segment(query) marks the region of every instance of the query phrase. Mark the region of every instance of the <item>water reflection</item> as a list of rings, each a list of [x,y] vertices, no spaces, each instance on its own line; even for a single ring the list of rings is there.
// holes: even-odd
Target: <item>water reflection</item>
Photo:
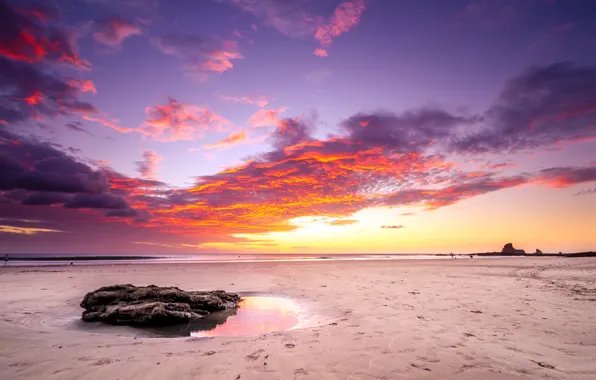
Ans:
[[[285,298],[269,296],[243,296],[242,300],[237,308],[211,314],[205,318],[186,325],[169,326],[150,330],[153,335],[169,337],[182,336],[207,337],[222,336],[257,335],[275,331],[286,330],[296,326],[299,321],[298,316],[299,306],[289,299]]]

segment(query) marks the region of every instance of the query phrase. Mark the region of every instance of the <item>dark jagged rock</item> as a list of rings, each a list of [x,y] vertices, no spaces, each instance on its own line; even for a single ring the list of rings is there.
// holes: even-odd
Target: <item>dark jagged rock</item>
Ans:
[[[535,255],[543,255],[543,253],[540,249],[536,249]]]
[[[506,243],[501,252],[503,254],[510,255],[514,255],[525,254],[525,251],[523,250],[515,249],[512,244],[513,243]]]
[[[236,307],[241,299],[239,295],[221,290],[209,291],[185,291],[175,287],[160,287],[153,285],[142,287],[127,284],[103,287],[86,294],[80,306],[85,309],[82,315],[82,319],[89,322],[98,321],[110,324],[127,325],[163,326],[189,322],[206,316],[211,312],[224,310]]]

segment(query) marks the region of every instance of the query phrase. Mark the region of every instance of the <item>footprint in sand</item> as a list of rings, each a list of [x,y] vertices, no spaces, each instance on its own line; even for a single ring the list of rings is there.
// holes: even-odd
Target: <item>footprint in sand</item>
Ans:
[[[265,350],[261,349],[251,354],[246,356],[245,359],[250,361],[254,361],[258,360],[260,356],[264,351]]]

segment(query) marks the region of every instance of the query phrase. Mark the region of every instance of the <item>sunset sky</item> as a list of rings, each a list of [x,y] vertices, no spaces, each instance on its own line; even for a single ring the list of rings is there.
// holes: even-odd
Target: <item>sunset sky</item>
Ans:
[[[596,250],[596,7],[591,1],[570,0],[57,0],[37,2],[0,0],[0,253],[414,253],[496,251],[508,242],[529,252]]]

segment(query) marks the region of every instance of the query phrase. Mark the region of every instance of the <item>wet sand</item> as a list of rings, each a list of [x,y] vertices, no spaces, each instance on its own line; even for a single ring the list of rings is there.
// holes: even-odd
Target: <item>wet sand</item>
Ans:
[[[559,379],[596,379],[596,258],[503,258],[502,259],[290,262],[285,263],[159,264],[22,268],[0,268],[0,379],[234,379]],[[147,338],[124,329],[112,334],[99,330],[81,330],[77,320],[82,310],[77,306],[85,293],[101,286],[119,283],[173,285],[189,290],[214,289],[242,292],[267,292],[292,297],[311,315],[306,327],[259,336],[200,338]]]

